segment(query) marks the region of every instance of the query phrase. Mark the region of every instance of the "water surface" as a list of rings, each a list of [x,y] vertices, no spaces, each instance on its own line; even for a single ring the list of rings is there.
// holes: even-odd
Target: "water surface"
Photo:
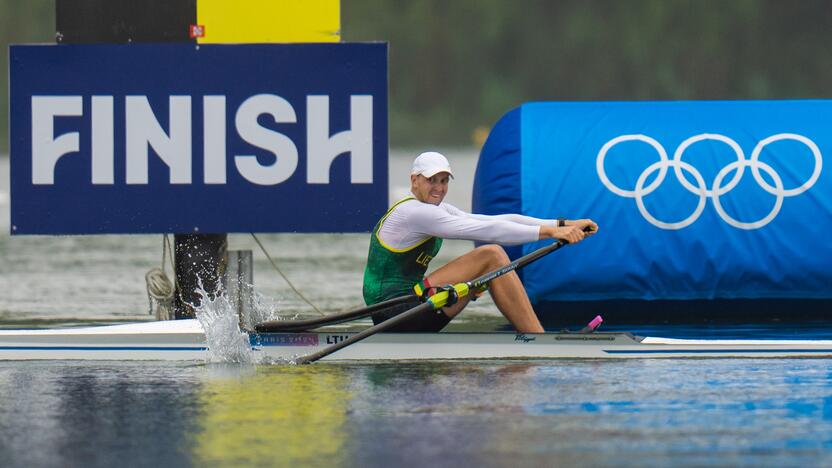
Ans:
[[[0,465],[9,466],[485,466],[828,466],[832,461],[832,369],[828,360],[699,359],[695,360],[434,362],[426,363],[320,364],[305,366],[262,366],[199,364],[62,363],[0,363]]]

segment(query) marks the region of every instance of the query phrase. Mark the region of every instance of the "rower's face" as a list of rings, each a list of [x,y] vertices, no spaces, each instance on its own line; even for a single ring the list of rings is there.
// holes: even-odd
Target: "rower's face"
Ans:
[[[411,175],[412,188],[411,190],[417,199],[423,202],[438,205],[442,202],[447,193],[450,177],[449,173],[445,172],[440,172],[429,178],[422,175]]]

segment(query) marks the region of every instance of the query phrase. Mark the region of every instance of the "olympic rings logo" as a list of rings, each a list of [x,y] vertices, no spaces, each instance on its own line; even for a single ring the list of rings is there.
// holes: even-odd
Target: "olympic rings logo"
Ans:
[[[712,199],[715,210],[722,219],[730,225],[740,229],[750,230],[762,228],[776,217],[782,206],[784,198],[796,196],[810,189],[819,178],[822,167],[822,156],[819,148],[812,140],[801,135],[790,133],[775,134],[760,141],[753,150],[750,159],[746,159],[742,148],[732,139],[723,135],[706,133],[690,137],[681,143],[670,161],[663,146],[651,137],[638,134],[622,135],[612,139],[603,145],[597,156],[596,167],[599,178],[608,189],[619,196],[627,198],[635,198],[639,211],[646,220],[657,227],[668,230],[676,230],[684,228],[697,220],[704,210],[708,198]],[[771,166],[759,160],[760,154],[767,145],[782,140],[793,140],[804,144],[814,155],[814,169],[808,180],[800,186],[785,190],[781,177]],[[653,147],[660,159],[646,168],[638,177],[634,190],[625,190],[612,183],[607,176],[604,167],[607,154],[615,145],[630,141],[641,141]],[[755,181],[763,189],[776,197],[772,210],[765,217],[753,222],[745,222],[734,219],[724,210],[720,202],[720,197],[733,189],[740,182],[746,167],[750,168]],[[670,167],[685,190],[699,196],[699,201],[693,213],[682,221],[676,222],[663,222],[649,213],[644,204],[644,197],[655,191],[664,180]],[[685,150],[692,145],[705,140],[711,140],[723,143],[732,149],[738,158],[720,170],[708,188],[700,172],[690,164],[681,160]],[[658,170],[658,175],[654,181],[645,186],[648,177]],[[761,169],[774,183],[773,187],[760,174]],[[723,186],[723,182],[732,170],[735,175]],[[695,184],[688,179],[685,172],[693,177]]]

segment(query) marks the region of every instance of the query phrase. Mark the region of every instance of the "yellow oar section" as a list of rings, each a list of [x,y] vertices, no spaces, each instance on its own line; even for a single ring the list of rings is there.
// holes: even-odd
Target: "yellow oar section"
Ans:
[[[438,310],[447,305],[450,297],[449,291],[445,290],[441,290],[429,298],[426,302],[432,305],[434,310]],[[468,296],[470,289],[469,285],[466,283],[458,283],[452,286],[452,287],[455,292],[458,299],[461,299]]]

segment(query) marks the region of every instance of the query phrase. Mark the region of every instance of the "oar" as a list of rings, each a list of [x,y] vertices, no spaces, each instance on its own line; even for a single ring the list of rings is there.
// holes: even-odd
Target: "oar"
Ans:
[[[429,298],[426,302],[404,312],[352,336],[340,342],[314,353],[294,359],[296,364],[306,364],[311,363],[375,334],[388,329],[414,316],[427,311],[440,309],[446,305],[449,295],[448,291],[440,291]],[[517,259],[505,266],[467,282],[454,284],[453,288],[460,299],[466,297],[470,291],[480,289],[490,281],[498,277],[515,270],[521,268],[566,245],[568,242],[560,240]]]
[[[311,319],[299,320],[278,320],[262,322],[255,325],[255,331],[262,332],[303,331],[328,325],[332,325],[344,322],[363,318],[390,307],[415,300],[415,295],[406,295],[385,301],[369,306]]]

